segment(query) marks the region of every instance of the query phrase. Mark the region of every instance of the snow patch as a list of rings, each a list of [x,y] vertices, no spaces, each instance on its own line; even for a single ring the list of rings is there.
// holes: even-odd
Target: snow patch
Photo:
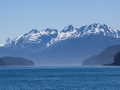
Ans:
[[[5,42],[0,42],[0,47],[1,47],[5,46]]]

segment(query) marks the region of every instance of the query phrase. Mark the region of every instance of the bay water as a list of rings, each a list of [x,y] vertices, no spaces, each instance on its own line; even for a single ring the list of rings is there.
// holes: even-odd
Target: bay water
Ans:
[[[57,66],[51,67],[52,66],[47,67],[47,66],[42,67],[38,66],[33,66],[35,67],[0,67],[0,90],[119,90],[120,88],[120,67],[110,66],[78,66],[80,67],[74,66],[70,67],[66,66],[56,67]]]

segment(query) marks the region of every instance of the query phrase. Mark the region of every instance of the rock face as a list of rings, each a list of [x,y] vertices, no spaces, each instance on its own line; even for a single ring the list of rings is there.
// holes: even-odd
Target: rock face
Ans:
[[[10,41],[9,39],[5,44],[0,47],[0,56],[3,57],[5,56],[20,57],[26,58],[34,61],[36,65],[81,65],[82,60],[93,55],[98,54],[104,49],[109,46],[112,45],[116,45],[120,43],[120,31],[108,26],[104,24],[94,23],[95,24],[87,25],[83,26],[79,28],[76,28],[71,25],[66,26],[63,30],[59,31],[55,29],[48,28],[44,30],[39,31],[35,29],[33,29],[29,32],[24,34]]]
[[[2,58],[0,58],[0,66],[6,66],[6,65]]]
[[[87,59],[83,60],[82,65],[102,65],[112,63],[114,59],[114,55],[118,52],[119,52],[120,48],[120,45],[113,45],[115,46],[110,46],[103,50],[100,54],[96,55],[93,56]],[[114,62],[113,64],[115,64]]]

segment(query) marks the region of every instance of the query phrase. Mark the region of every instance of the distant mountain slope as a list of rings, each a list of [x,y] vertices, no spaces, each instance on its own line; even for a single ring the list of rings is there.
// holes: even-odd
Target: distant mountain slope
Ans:
[[[82,63],[82,65],[102,65],[112,63],[114,59],[114,55],[120,50],[120,45],[113,45],[115,46],[110,46],[103,50],[100,54],[96,55],[84,60]]]
[[[16,57],[4,57],[0,58],[0,66],[34,66],[34,62],[33,61],[22,58]]]
[[[0,66],[6,66],[6,65],[2,58],[0,58]]]
[[[22,57],[32,60],[38,65],[80,65],[83,59],[87,58],[91,56],[99,53],[105,48],[111,45],[115,45],[120,44],[120,31],[108,26],[104,24],[94,23],[95,24],[87,25],[83,26],[79,28],[76,28],[71,25],[66,26],[63,30],[59,31],[58,31],[55,29],[51,29],[49,28],[39,31],[35,29],[33,29],[29,32],[24,34],[24,35],[19,36],[13,40],[9,41],[9,43],[5,43],[3,47],[2,45],[0,48],[0,55],[1,57],[5,56],[9,56]]]
[[[6,67],[7,66],[34,66],[34,62],[23,58],[15,57],[3,57],[2,59],[4,62]]]
[[[41,63],[45,64],[46,63],[52,63],[56,64],[57,63],[61,65],[63,64],[68,65],[66,64],[73,65],[80,65],[83,59],[84,59],[91,56],[99,53],[105,48],[110,45],[112,45],[119,44],[120,39],[117,39],[109,37],[105,37],[104,39],[98,36],[88,36],[90,37],[85,37],[81,39],[82,38],[72,39],[71,39],[59,42],[52,45],[46,49],[41,52],[34,53],[32,57],[30,58],[34,57],[34,59],[37,55],[37,57]]]

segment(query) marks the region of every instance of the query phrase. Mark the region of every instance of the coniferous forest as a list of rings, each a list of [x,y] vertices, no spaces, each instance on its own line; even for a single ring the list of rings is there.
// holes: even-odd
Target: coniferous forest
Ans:
[[[120,66],[120,51],[114,55],[114,62],[110,64],[106,64],[104,65],[116,66]]]
[[[114,62],[111,64],[116,65],[120,65],[120,51],[115,55],[114,56]]]

